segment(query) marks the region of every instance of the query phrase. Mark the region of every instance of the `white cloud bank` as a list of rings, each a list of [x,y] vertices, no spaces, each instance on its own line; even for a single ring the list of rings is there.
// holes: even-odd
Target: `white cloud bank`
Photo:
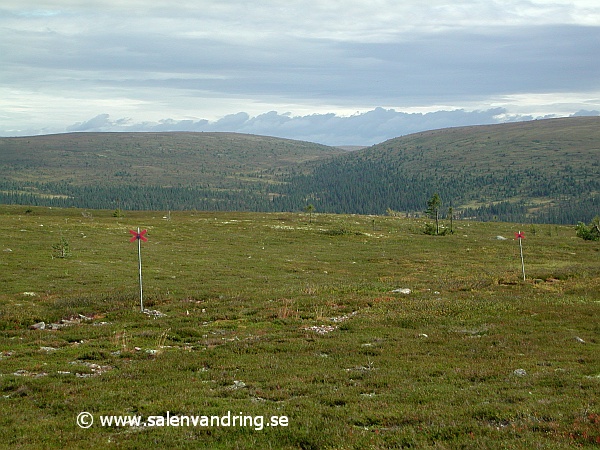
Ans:
[[[496,108],[483,111],[471,111],[459,110],[422,113],[409,113],[399,112],[392,109],[377,108],[367,112],[344,117],[333,114],[313,114],[301,116],[293,116],[288,113],[283,114],[273,111],[252,117],[244,112],[228,115],[216,121],[200,120],[181,120],[165,119],[158,122],[135,123],[126,119],[111,120],[110,114],[101,114],[87,121],[77,123],[67,128],[67,132],[106,132],[110,131],[133,132],[157,132],[178,131],[201,132],[233,132],[273,136],[321,143],[328,145],[371,145],[399,136],[434,129],[451,127],[500,123],[511,121],[532,120],[533,116],[510,116],[504,108]],[[600,115],[599,111],[580,110],[572,116]]]

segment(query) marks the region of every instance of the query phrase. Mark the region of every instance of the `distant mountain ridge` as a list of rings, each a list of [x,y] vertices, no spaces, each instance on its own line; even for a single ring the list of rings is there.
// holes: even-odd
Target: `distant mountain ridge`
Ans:
[[[435,191],[441,196],[445,208],[452,206],[455,216],[492,220],[574,223],[597,215],[600,195],[600,117],[577,117],[435,130],[395,138],[367,148],[352,151],[306,142],[262,136],[226,133],[81,133],[15,138],[0,138],[0,203],[80,207],[84,208],[241,210],[256,211],[298,211],[312,204],[317,212],[382,214],[390,210],[416,215],[426,209],[426,201]]]

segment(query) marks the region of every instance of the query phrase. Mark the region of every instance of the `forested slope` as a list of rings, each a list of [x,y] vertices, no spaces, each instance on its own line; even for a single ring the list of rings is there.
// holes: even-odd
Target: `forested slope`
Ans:
[[[321,211],[383,214],[387,209],[417,213],[424,210],[427,201],[435,192],[439,193],[446,207],[452,206],[457,215],[485,220],[493,219],[561,223],[573,223],[599,215],[600,173],[600,117],[582,117],[436,130],[392,139],[364,150],[341,156],[312,167],[311,173],[290,176],[282,191],[286,197],[277,200],[292,205],[301,201],[309,202]]]

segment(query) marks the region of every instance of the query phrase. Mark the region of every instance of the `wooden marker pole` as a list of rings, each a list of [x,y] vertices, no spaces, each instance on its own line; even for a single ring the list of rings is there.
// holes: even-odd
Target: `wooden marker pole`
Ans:
[[[143,304],[143,292],[142,273],[142,269],[141,248],[141,239],[137,239],[138,243],[138,251],[139,281],[140,303],[141,313],[144,309]],[[138,235],[140,231],[138,226],[137,233],[138,231]]]
[[[519,240],[520,252],[521,261],[522,265],[522,272],[524,282],[526,280],[524,262],[522,240],[525,236],[523,235],[525,234],[520,231],[517,233],[515,233],[515,237]]]
[[[134,235],[129,242],[134,242],[136,239],[138,243],[138,258],[139,280],[140,304],[141,313],[144,311],[143,302],[143,294],[142,271],[141,245],[141,241],[147,242],[147,238],[144,235],[146,234],[147,230],[140,231],[139,226],[136,231],[130,229],[130,233]]]

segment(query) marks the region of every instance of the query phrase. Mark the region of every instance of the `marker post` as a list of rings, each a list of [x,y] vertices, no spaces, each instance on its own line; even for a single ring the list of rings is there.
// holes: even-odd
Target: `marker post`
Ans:
[[[521,260],[522,266],[522,272],[524,282],[526,280],[523,253],[522,241],[525,237],[523,232],[519,231],[518,233],[515,233],[515,238],[519,239],[520,253]]]
[[[147,242],[147,238],[144,236],[147,232],[147,230],[140,231],[139,226],[136,231],[131,229],[130,232],[133,236],[130,240],[131,243],[137,240],[138,244],[138,258],[139,280],[140,304],[140,308],[142,313],[144,311],[143,302],[143,294],[142,271],[141,244],[141,241]]]

